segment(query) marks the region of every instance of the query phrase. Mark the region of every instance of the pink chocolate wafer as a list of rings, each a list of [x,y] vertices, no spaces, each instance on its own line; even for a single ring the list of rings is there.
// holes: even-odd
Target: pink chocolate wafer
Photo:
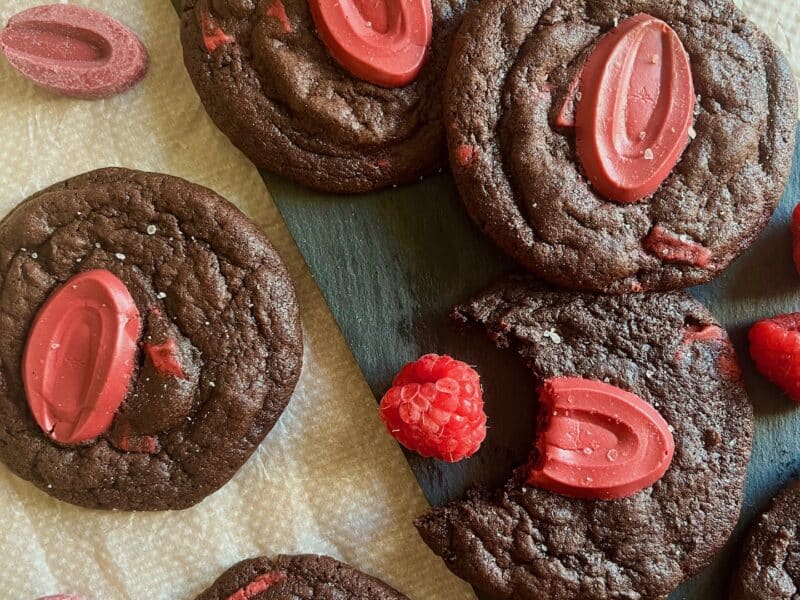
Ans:
[[[6,28],[0,32],[0,51],[17,71],[38,85],[59,94],[86,99],[97,99],[111,96],[129,89],[145,75],[148,65],[148,56],[145,47],[135,34],[119,22],[97,11],[76,5],[55,4],[36,7],[21,12],[10,19]]]

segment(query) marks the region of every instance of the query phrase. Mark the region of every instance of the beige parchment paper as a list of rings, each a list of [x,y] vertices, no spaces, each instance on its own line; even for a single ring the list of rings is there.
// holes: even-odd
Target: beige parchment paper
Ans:
[[[177,15],[168,0],[84,0],[80,2],[119,18],[139,35],[150,51],[150,72],[138,86],[119,97],[93,102],[62,98],[35,88],[0,59],[0,216],[40,188],[90,169],[111,165],[175,174],[210,187],[237,204],[266,232],[288,265],[298,292],[306,340],[304,371],[290,405],[266,441],[230,483],[193,509],[168,513],[111,513],[81,509],[54,500],[0,466],[0,597],[6,600],[29,600],[45,594],[72,592],[93,600],[134,599],[190,599],[210,584],[222,571],[241,559],[262,554],[313,552],[329,554],[386,580],[415,600],[454,600],[474,597],[470,589],[448,571],[417,535],[410,522],[428,506],[398,446],[382,429],[374,399],[318,289],[255,168],[214,127],[202,107],[182,64]],[[0,23],[5,24],[11,15],[45,0],[0,0]]]

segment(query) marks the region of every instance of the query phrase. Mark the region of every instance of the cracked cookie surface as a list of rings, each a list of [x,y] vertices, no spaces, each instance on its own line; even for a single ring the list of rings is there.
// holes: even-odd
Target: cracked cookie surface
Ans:
[[[732,579],[731,600],[790,600],[796,598],[800,589],[800,539],[798,539],[798,523],[800,523],[800,482],[794,481],[781,490],[771,501],[768,508],[758,517],[751,527],[745,539],[739,566]]]
[[[243,589],[261,576],[273,574],[280,580],[269,585],[264,591],[248,597],[252,600],[303,600],[307,599],[324,600],[407,600],[405,596],[381,581],[327,556],[311,555],[282,555],[273,560],[263,557],[245,560],[228,569],[213,585],[199,596],[195,600],[227,600],[238,591]]]
[[[735,354],[726,334],[701,304],[679,292],[607,296],[584,293],[561,293],[527,280],[509,280],[496,285],[455,310],[456,321],[483,326],[498,346],[517,351],[538,383],[551,377],[576,376],[603,381],[632,392],[655,407],[671,428],[676,450],[669,470],[652,486],[622,500],[594,501],[566,497],[526,484],[527,467],[520,467],[504,488],[495,491],[473,490],[466,498],[432,510],[415,522],[422,537],[453,572],[479,588],[502,598],[555,600],[624,598],[628,599],[665,598],[682,581],[701,570],[724,545],[738,519],[753,435],[753,412],[735,364]],[[535,402],[535,398],[514,398],[513,402]]]
[[[558,285],[574,289],[617,293],[684,288],[710,280],[754,241],[777,206],[789,172],[797,118],[797,89],[787,62],[774,45],[728,0],[486,0],[468,12],[455,40],[444,88],[445,122],[453,171],[463,202],[474,221],[498,245],[537,276]],[[651,196],[629,205],[603,199],[587,182],[575,149],[574,131],[554,124],[571,84],[598,37],[615,27],[618,22],[637,13],[647,13],[670,24],[689,54],[697,102],[691,140],[671,174]]]
[[[316,32],[307,0],[184,0],[181,28],[185,64],[204,105],[215,123],[257,166],[289,177],[312,188],[338,192],[363,192],[415,180],[447,164],[441,105],[441,85],[452,39],[466,6],[476,0],[432,0],[433,35],[424,67],[412,84],[397,88],[384,88],[352,77],[330,57]],[[204,46],[198,19],[204,1],[224,33],[236,40],[209,53]]]
[[[234,206],[210,190],[173,176],[111,168],[82,174],[38,192],[14,209],[0,224],[0,458],[12,471],[58,499],[92,508],[132,510],[180,509],[193,505],[226,483],[255,450],[283,412],[299,376],[302,360],[302,335],[294,290],[280,257],[256,226]],[[41,431],[28,407],[21,374],[21,363],[28,333],[38,311],[56,288],[78,273],[95,269],[109,270],[126,285],[143,319],[133,375],[124,401],[107,432],[89,443],[65,447],[53,442]],[[148,357],[147,346],[170,341],[183,377],[160,373]]]

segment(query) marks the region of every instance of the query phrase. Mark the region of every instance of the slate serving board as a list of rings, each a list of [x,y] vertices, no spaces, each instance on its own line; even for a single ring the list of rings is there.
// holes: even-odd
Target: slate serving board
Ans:
[[[431,177],[417,184],[370,195],[338,196],[315,193],[274,175],[264,174],[265,180],[377,398],[385,392],[400,366],[426,352],[448,353],[480,367],[490,427],[487,439],[478,455],[457,465],[406,455],[430,502],[437,505],[462,495],[470,485],[498,486],[505,482],[513,468],[525,462],[534,436],[535,392],[533,381],[514,353],[496,350],[480,331],[462,335],[452,327],[447,317],[453,305],[517,268],[472,225],[458,199],[453,182],[448,174]],[[800,199],[800,145],[796,147],[791,178],[778,211],[757,243],[714,282],[689,290],[718,316],[733,335],[756,412],[756,439],[747,479],[746,497],[740,526],[727,548],[708,570],[679,588],[671,598],[725,598],[734,551],[744,528],[784,482],[800,474],[800,409],[756,373],[747,355],[746,329],[755,319],[800,309],[800,277],[793,269],[788,222],[792,208]]]

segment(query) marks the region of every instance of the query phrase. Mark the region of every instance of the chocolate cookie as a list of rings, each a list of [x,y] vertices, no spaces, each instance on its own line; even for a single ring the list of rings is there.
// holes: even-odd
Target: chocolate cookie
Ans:
[[[286,556],[281,554],[274,561],[261,557],[242,561],[229,569],[195,600],[298,600],[302,599],[329,600],[339,599],[358,600],[404,600],[406,597],[379,580],[327,556],[309,555]]]
[[[675,444],[671,464],[659,480],[620,500],[589,500],[551,492],[529,482],[542,457],[533,451],[530,464],[518,469],[505,487],[494,492],[473,489],[465,499],[432,510],[415,523],[422,537],[453,572],[483,590],[505,599],[549,599],[664,598],[683,580],[704,568],[727,540],[738,518],[753,434],[753,416],[728,336],[704,307],[681,292],[611,296],[557,292],[531,281],[506,281],[454,310],[457,322],[483,325],[498,346],[516,349],[538,382],[578,377],[592,380],[596,386],[615,387],[637,396],[666,423]],[[582,413],[587,422],[562,427],[563,439],[555,445],[554,456],[568,466],[570,461],[592,461],[599,472],[623,460],[623,450],[591,453],[596,444],[576,442],[601,424],[617,436],[610,440],[622,444],[637,427],[629,428],[621,413],[606,421],[598,409]],[[540,411],[538,437],[543,437],[542,424],[551,416]],[[579,406],[579,395],[565,400]],[[551,423],[557,423],[555,407]]]
[[[284,410],[298,378],[302,361],[302,336],[294,290],[279,255],[252,222],[234,206],[210,190],[173,176],[110,168],[87,173],[49,187],[25,200],[0,223],[0,442],[0,458],[12,471],[58,499],[92,508],[135,510],[181,509],[193,505],[226,483],[254,451]]]
[[[795,481],[786,486],[771,501],[769,506],[751,527],[744,544],[740,565],[733,578],[731,593],[732,600],[790,600],[798,597],[800,586],[800,550],[797,537],[797,526],[800,521],[800,482]]]
[[[423,68],[411,83],[398,87],[383,87],[354,76],[333,59],[318,34],[308,0],[184,0],[181,30],[185,64],[202,101],[215,123],[257,166],[291,178],[310,187],[333,192],[363,192],[418,179],[447,163],[441,113],[441,86],[453,35],[468,4],[476,0],[432,0],[432,35]],[[362,3],[361,8],[352,8],[352,19],[368,6]]]
[[[618,293],[683,288],[711,280],[756,239],[775,209],[789,172],[797,117],[797,90],[789,67],[779,50],[727,0],[529,0],[487,0],[469,10],[455,40],[444,88],[445,121],[454,176],[471,218],[504,250],[540,278],[567,288]]]

